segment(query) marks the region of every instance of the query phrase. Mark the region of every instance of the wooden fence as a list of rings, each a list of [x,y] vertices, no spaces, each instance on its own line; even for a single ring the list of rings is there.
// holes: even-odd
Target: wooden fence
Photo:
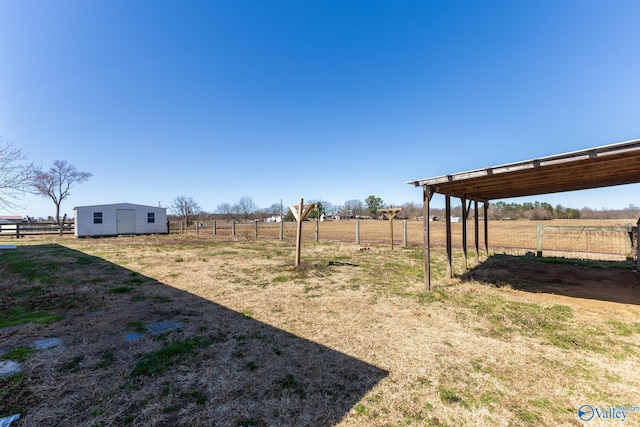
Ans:
[[[30,235],[51,235],[60,234],[60,227],[55,223],[48,223],[26,223],[4,224],[0,224],[0,236],[14,236],[18,238]],[[74,234],[75,228],[74,222],[64,222],[62,230],[62,234]]]

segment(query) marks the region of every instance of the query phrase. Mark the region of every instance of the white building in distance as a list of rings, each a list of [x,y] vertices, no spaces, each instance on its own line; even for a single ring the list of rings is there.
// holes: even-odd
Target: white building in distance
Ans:
[[[75,227],[75,237],[91,237],[148,234],[164,234],[168,233],[166,208],[124,203],[110,204],[74,207]]]

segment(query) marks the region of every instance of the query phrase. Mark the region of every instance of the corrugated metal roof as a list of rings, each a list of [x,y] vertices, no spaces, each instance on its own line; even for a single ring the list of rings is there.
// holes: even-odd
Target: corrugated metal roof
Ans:
[[[635,183],[640,182],[640,140],[633,140],[619,143],[572,152],[448,175],[411,181],[407,184],[426,187],[434,192],[471,200],[481,201],[580,190]]]

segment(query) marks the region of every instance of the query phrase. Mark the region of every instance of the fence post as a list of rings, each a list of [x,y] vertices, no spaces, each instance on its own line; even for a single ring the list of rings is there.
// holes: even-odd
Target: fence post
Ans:
[[[319,240],[319,220],[320,219],[316,218],[315,225],[315,241],[318,242]]]
[[[16,239],[19,239],[20,238],[20,234],[19,230],[20,228],[20,224],[16,224]]]
[[[358,219],[356,219],[355,224],[355,231],[356,237],[355,235],[356,244],[359,245],[360,243],[360,220]]]
[[[167,220],[167,234],[170,234],[170,222],[171,221]]]
[[[231,226],[231,230],[232,236],[235,236],[235,220],[232,220]]]
[[[283,240],[284,234],[284,222],[282,218],[281,217],[280,224],[279,239],[282,240]]]
[[[199,233],[200,225],[199,221],[196,221],[195,226],[196,235],[200,234]]]
[[[217,233],[217,223],[215,219],[213,222],[213,235],[215,236]]]
[[[259,239],[258,238],[258,220],[254,220],[255,228],[255,240]]]
[[[407,248],[407,220],[405,219],[403,219],[403,247]]]
[[[543,239],[543,223],[538,221],[537,226],[537,249],[536,256],[538,257],[542,257]]]

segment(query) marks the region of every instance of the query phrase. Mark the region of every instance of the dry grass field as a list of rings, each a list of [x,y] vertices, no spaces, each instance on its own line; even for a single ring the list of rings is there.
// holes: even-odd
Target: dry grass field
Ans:
[[[617,227],[624,228],[637,223],[637,219],[620,220],[553,220],[541,222],[546,227],[572,226],[574,230],[544,231],[543,249],[556,256],[572,252],[576,257],[601,259],[605,254],[613,258],[624,259],[627,249],[625,243],[628,239],[625,232],[606,230],[592,230],[588,227]],[[488,221],[488,233],[490,250],[512,254],[522,254],[536,249],[538,221],[519,220],[517,221]],[[348,243],[356,243],[356,220],[341,221],[326,221],[318,224],[318,240]],[[360,245],[390,245],[390,233],[389,221],[370,220],[359,220]],[[420,246],[423,242],[423,223],[419,221],[407,221],[406,246]],[[431,247],[445,247],[445,221],[430,222]],[[258,240],[278,239],[280,234],[280,223],[259,223],[257,232]],[[236,224],[235,235],[248,240],[255,240],[256,227],[252,224]],[[452,246],[458,248],[462,248],[462,223],[452,223]],[[395,220],[393,234],[394,246],[401,246],[404,241],[402,220]],[[306,221],[303,228],[303,238],[307,241],[315,241],[315,221]],[[231,223],[217,222],[216,235],[220,237],[231,237]],[[296,232],[295,223],[284,223],[284,239],[295,239]],[[473,249],[475,237],[474,221],[468,221],[468,248]],[[213,222],[205,223],[198,235],[207,236],[213,235]],[[480,249],[484,248],[484,224],[480,220],[478,237]],[[179,226],[174,224],[174,231],[179,233]],[[195,234],[194,230],[190,229],[187,234]]]
[[[293,267],[294,249],[293,238],[253,240],[253,229],[234,238],[201,234],[88,239],[35,237],[0,242],[19,245],[16,250],[0,252],[0,361],[20,361],[23,371],[0,377],[0,417],[20,412],[21,416],[12,426],[398,426],[583,425],[577,414],[582,404],[600,408],[640,406],[640,280],[625,262],[543,258],[535,259],[497,254],[465,273],[458,267],[456,279],[443,278],[443,250],[433,250],[434,289],[424,291],[421,248],[416,245],[388,250],[388,223],[383,223],[378,237],[360,246],[319,229],[329,241],[313,242],[313,227],[306,223],[301,267]],[[62,344],[45,350],[34,349],[32,342],[44,338],[59,338]],[[625,425],[640,425],[640,413],[626,412]]]

